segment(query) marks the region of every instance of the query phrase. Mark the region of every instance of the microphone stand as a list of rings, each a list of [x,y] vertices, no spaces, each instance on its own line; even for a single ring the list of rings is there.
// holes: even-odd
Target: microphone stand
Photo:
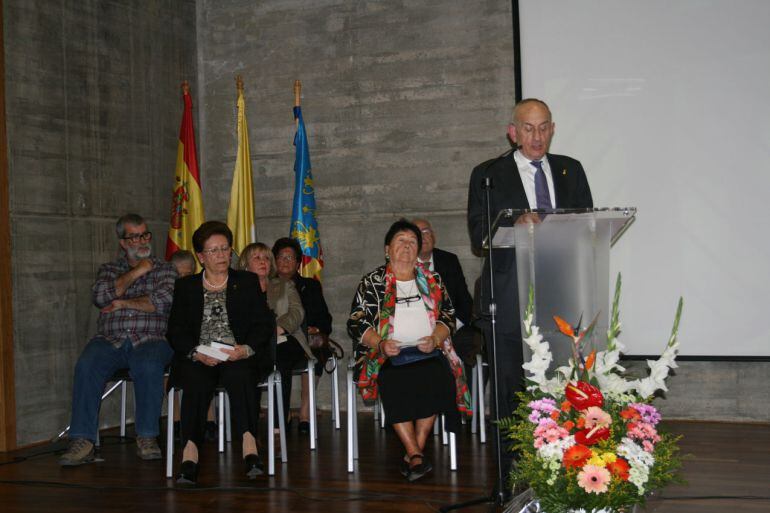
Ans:
[[[488,243],[488,277],[490,290],[489,295],[488,315],[491,322],[491,352],[489,366],[491,373],[492,391],[494,403],[494,430],[496,466],[496,485],[490,494],[463,502],[442,507],[438,510],[443,513],[464,508],[475,505],[489,503],[491,512],[498,506],[503,506],[505,481],[503,474],[502,461],[502,448],[499,421],[499,401],[496,348],[497,344],[496,311],[494,288],[493,257],[493,248],[491,228],[491,220],[490,191],[493,187],[491,177],[483,177],[482,187],[485,192],[484,197],[484,216],[482,220],[482,242],[485,232]],[[479,383],[479,397],[483,402],[483,383]],[[480,422],[485,422],[485,419],[480,419]]]

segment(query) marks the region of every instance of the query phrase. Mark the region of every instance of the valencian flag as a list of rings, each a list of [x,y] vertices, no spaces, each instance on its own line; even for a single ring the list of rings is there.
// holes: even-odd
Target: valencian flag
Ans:
[[[313,181],[306,132],[299,101],[300,83],[295,81],[295,97],[294,116],[297,123],[297,131],[294,139],[295,151],[295,188],[290,232],[292,237],[298,241],[302,249],[303,254],[300,269],[300,275],[307,278],[314,278],[320,281],[323,264],[323,254],[320,243],[320,236],[317,223]]]
[[[184,107],[179,137],[177,158],[173,188],[171,214],[167,240],[165,257],[168,261],[174,253],[180,249],[193,251],[192,242],[192,234],[204,221],[202,198],[199,172],[196,155],[196,149],[192,113],[192,101],[189,92],[189,85],[186,81],[182,83]]]
[[[245,113],[245,102],[243,96],[243,81],[239,75],[236,80],[238,94],[237,103],[237,130],[238,142],[236,162],[234,168],[229,207],[227,215],[227,224],[233,233],[233,248],[238,256],[247,245],[256,241],[256,233],[254,219],[254,208],[252,182],[252,174],[247,123]]]

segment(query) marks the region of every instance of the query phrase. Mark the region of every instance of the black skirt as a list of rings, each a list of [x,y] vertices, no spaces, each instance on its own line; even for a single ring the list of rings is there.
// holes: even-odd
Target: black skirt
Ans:
[[[447,431],[456,432],[459,426],[460,419],[456,404],[456,386],[449,364],[443,354],[439,356],[400,366],[393,366],[388,359],[380,369],[378,377],[378,386],[385,415],[386,422],[393,424],[431,417],[436,414],[444,414]]]

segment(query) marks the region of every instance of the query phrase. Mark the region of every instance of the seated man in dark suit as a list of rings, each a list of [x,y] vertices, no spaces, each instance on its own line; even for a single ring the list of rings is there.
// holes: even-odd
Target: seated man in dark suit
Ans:
[[[422,247],[418,259],[428,269],[439,273],[455,309],[457,325],[457,331],[452,338],[456,352],[464,362],[466,366],[466,375],[470,376],[470,367],[475,364],[475,358],[480,349],[478,345],[479,339],[475,336],[475,330],[472,326],[473,316],[473,299],[469,292],[461,265],[458,258],[455,254],[435,247],[436,237],[433,227],[428,220],[418,218],[411,221],[421,230],[422,240]]]
[[[321,283],[317,280],[299,275],[299,271],[302,255],[301,247],[295,239],[285,237],[277,240],[272,249],[276,261],[277,273],[282,278],[293,281],[300,296],[305,313],[304,326],[309,337],[320,334],[328,337],[332,329],[332,318],[322,292]],[[309,386],[307,374],[302,374],[300,417],[298,428],[300,433],[309,433]],[[319,361],[315,368],[316,383],[322,372],[325,361],[321,361],[318,353],[314,350]]]

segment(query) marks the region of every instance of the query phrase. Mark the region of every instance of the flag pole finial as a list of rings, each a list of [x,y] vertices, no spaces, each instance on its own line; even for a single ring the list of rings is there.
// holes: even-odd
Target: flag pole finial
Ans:
[[[295,107],[299,107],[301,103],[300,96],[301,98],[301,90],[302,86],[300,80],[295,80],[293,90],[294,88],[294,105]]]
[[[243,80],[241,75],[237,75],[235,81],[236,79],[236,86],[237,90],[239,93],[243,93],[244,87]]]
[[[183,95],[185,95],[189,94],[190,87],[189,86],[189,82],[186,80],[184,80],[181,84]]]

